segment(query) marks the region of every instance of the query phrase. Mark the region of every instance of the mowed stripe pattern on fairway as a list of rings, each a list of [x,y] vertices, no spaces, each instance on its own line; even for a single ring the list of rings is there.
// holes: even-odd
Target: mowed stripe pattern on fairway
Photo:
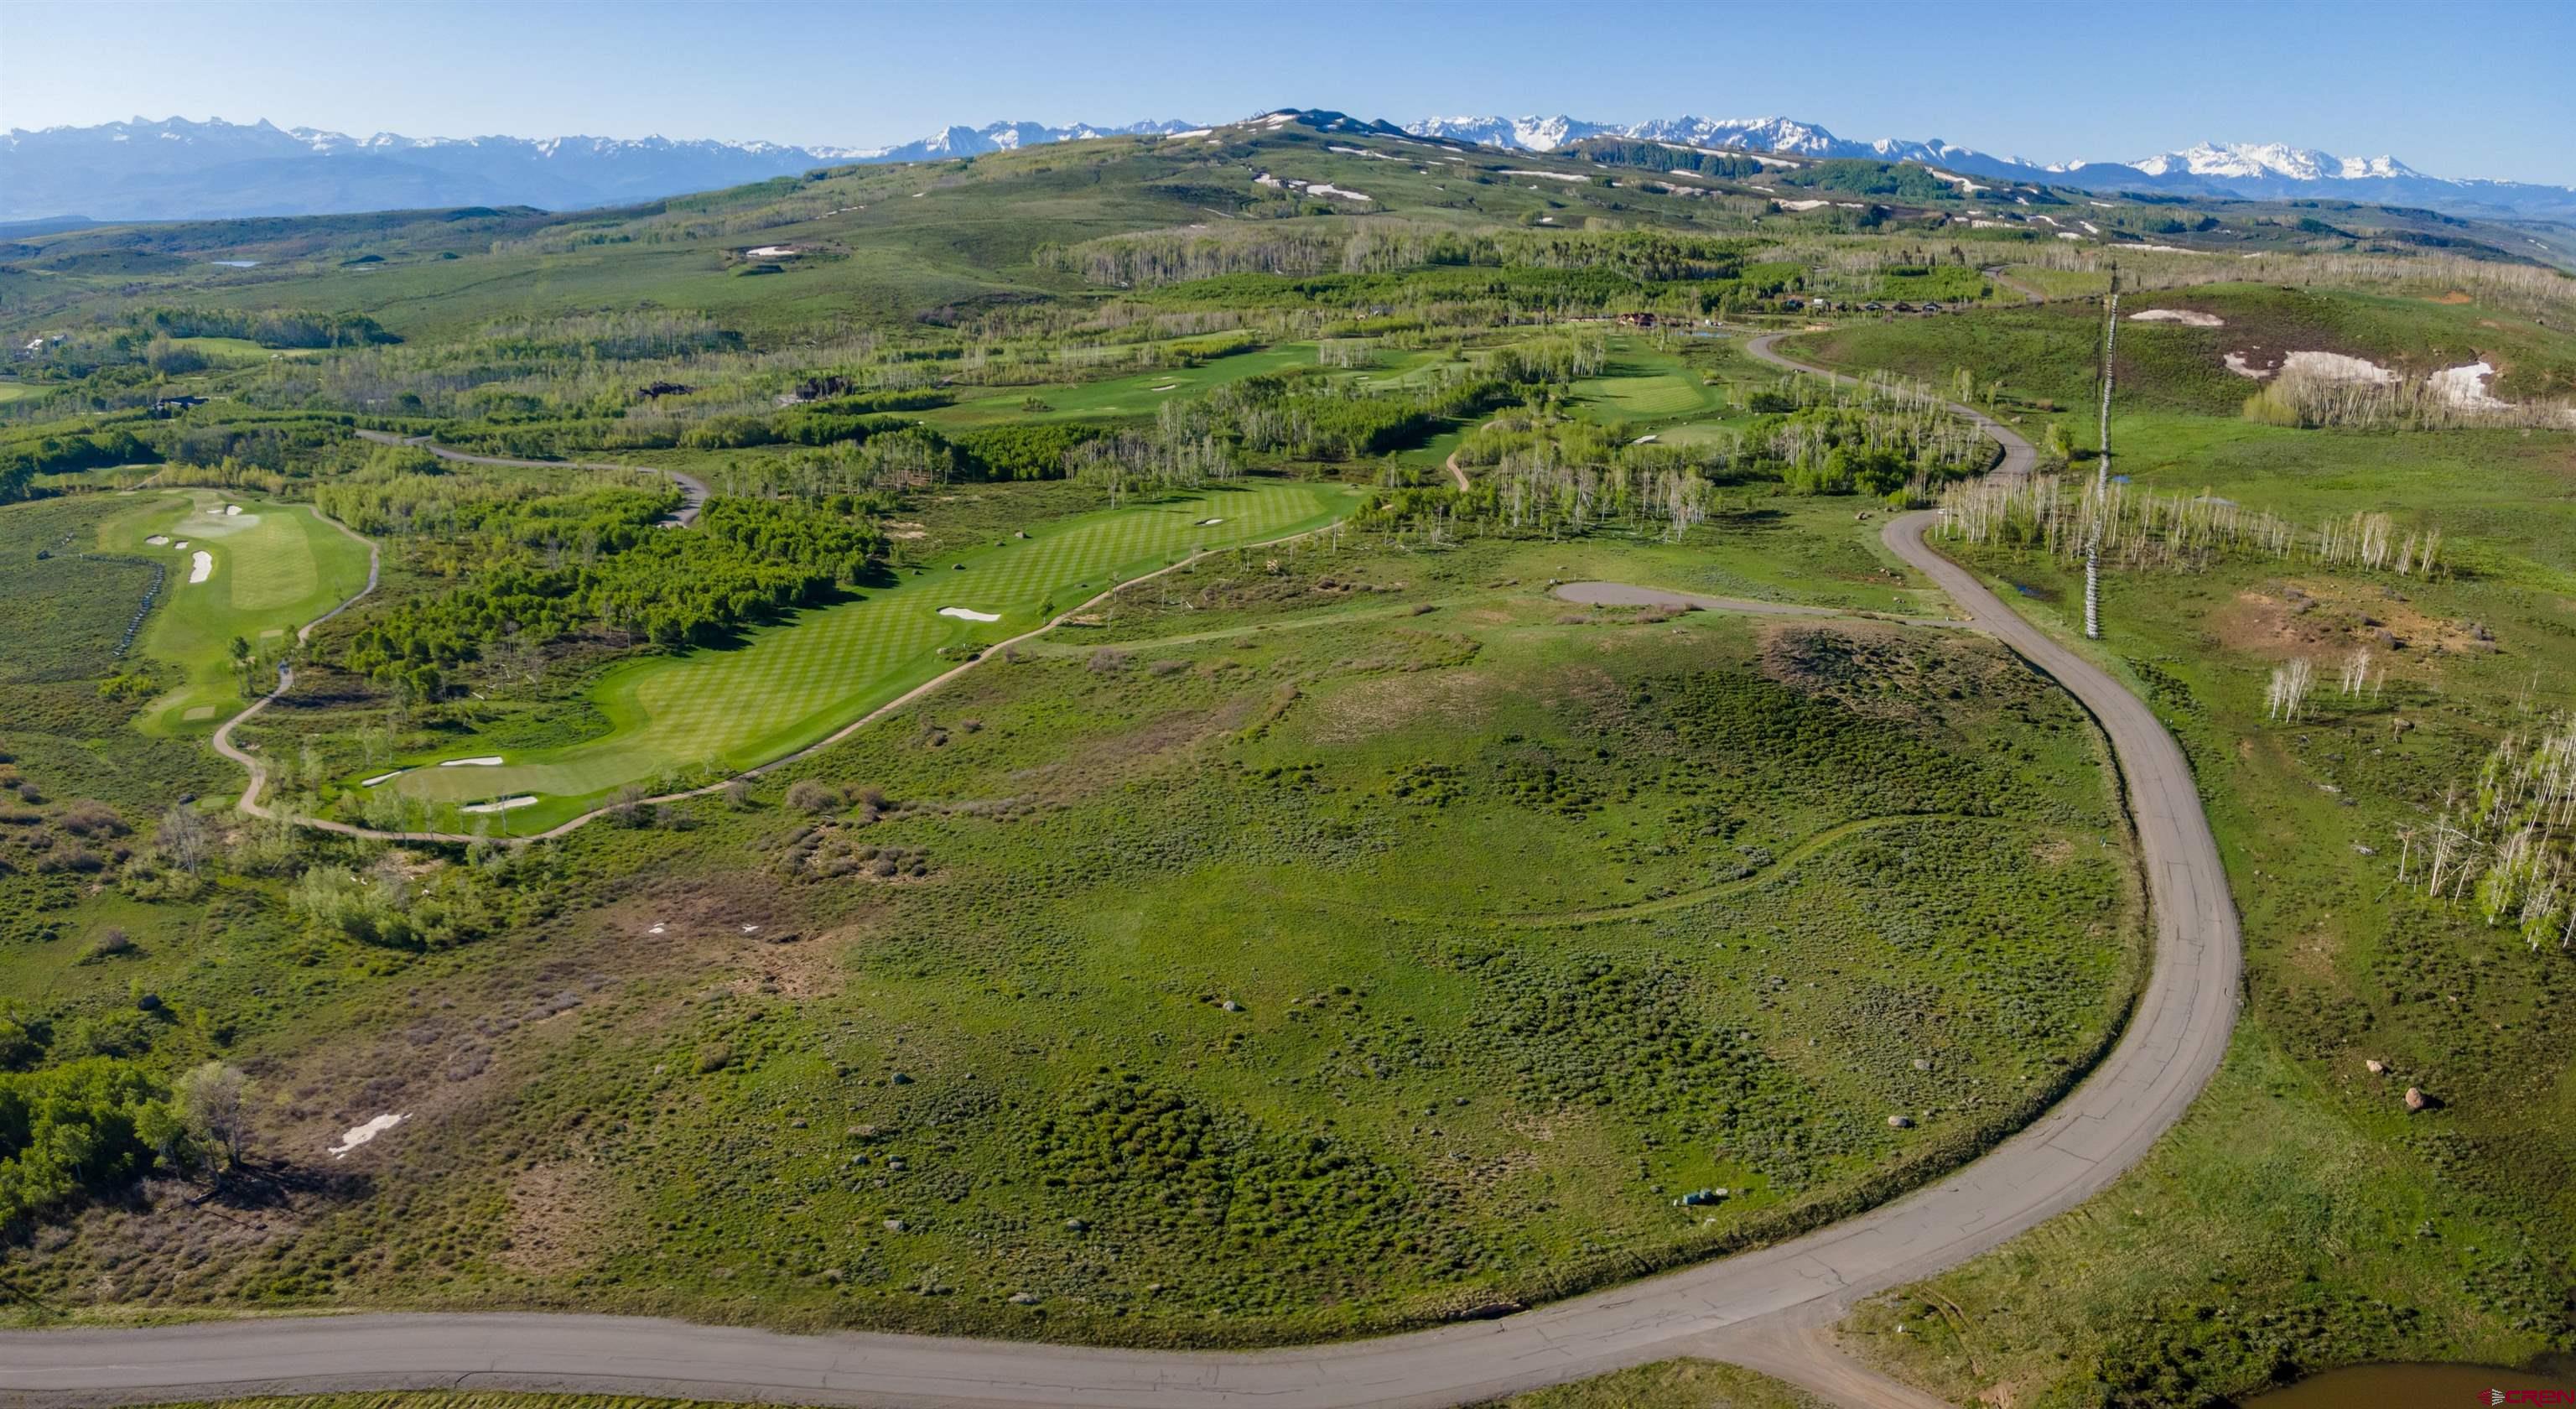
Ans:
[[[1017,635],[1040,624],[1050,598],[1063,611],[1110,585],[1113,573],[1133,576],[1203,548],[1274,538],[1330,514],[1330,492],[1316,486],[1266,483],[1095,515],[1039,528],[1032,537],[972,553],[962,569],[934,568],[849,603],[800,613],[792,622],[756,633],[740,648],[649,660],[610,679],[598,702],[615,727],[603,738],[505,766],[415,770],[398,784],[410,794],[448,803],[529,792],[552,797],[584,796],[705,764],[739,771],[810,742],[931,673],[939,646]],[[937,615],[944,605],[1000,614],[996,624],[972,623]],[[460,744],[457,757],[483,751]]]

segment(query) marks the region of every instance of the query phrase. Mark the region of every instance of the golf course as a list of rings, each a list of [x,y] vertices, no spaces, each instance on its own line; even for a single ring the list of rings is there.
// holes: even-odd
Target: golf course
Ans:
[[[154,496],[100,526],[101,550],[164,563],[163,607],[152,614],[136,644],[142,655],[176,669],[180,683],[151,702],[136,723],[149,733],[205,733],[241,706],[241,669],[230,652],[233,640],[245,642],[254,661],[271,662],[290,646],[295,628],[314,619],[358,591],[367,581],[367,546],[320,518],[310,506],[262,502],[215,490],[193,489]]]
[[[577,816],[605,794],[630,784],[703,783],[803,748],[958,662],[943,650],[991,644],[1029,631],[1110,587],[1199,551],[1272,540],[1326,525],[1343,512],[1351,496],[1331,485],[1257,482],[1182,495],[1057,521],[1023,539],[1012,537],[783,623],[748,633],[737,646],[639,658],[604,671],[590,693],[608,728],[595,738],[539,751],[497,753],[471,740],[394,766],[401,771],[375,784],[441,808],[489,807],[519,833]]]

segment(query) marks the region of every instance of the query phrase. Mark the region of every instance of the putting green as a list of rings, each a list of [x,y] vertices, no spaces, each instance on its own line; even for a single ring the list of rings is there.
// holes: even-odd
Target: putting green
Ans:
[[[1026,632],[1120,581],[1154,570],[1199,549],[1262,541],[1325,525],[1348,509],[1351,492],[1338,486],[1266,482],[1226,488],[1045,524],[1029,538],[969,553],[842,604],[802,612],[786,624],[755,631],[741,646],[636,660],[602,676],[593,699],[611,725],[606,735],[578,744],[536,751],[507,751],[469,741],[401,765],[411,770],[381,785],[438,807],[443,826],[480,819],[449,816],[457,805],[533,794],[539,802],[498,815],[517,833],[566,820],[621,786],[737,772],[805,747],[957,662],[937,654],[942,647],[1000,640]],[[998,616],[990,623],[939,614],[948,606]],[[497,753],[506,759],[501,765],[433,766]]]
[[[1613,424],[1671,418],[1696,419],[1724,412],[1725,400],[1722,389],[1707,386],[1678,354],[1654,350],[1628,338],[1612,342],[1611,359],[1604,376],[1579,381],[1571,388],[1573,395],[1587,404],[1597,419]]]
[[[151,703],[137,719],[138,728],[161,735],[208,731],[245,703],[228,646],[237,635],[252,644],[264,660],[275,660],[298,627],[324,614],[364,586],[368,557],[366,547],[318,518],[309,506],[258,501],[215,490],[192,489],[153,496],[100,525],[101,550],[161,561],[167,569],[159,603],[137,642],[140,653],[179,669],[182,684]],[[205,555],[206,577],[192,582],[200,552]]]

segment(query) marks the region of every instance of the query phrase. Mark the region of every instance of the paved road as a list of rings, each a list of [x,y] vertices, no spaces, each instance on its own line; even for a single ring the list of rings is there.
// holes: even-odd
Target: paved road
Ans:
[[[355,435],[370,442],[423,449],[438,458],[464,463],[507,467],[608,470],[662,475],[677,483],[684,496],[682,507],[661,521],[665,526],[686,527],[693,525],[711,491],[696,477],[674,470],[590,462],[541,461],[477,455],[434,444],[427,436],[405,437],[383,431],[357,430]]]
[[[1883,532],[1888,548],[1940,584],[1973,620],[2063,684],[2098,718],[2113,746],[2131,805],[2156,933],[2153,969],[2120,1040],[2098,1069],[2045,1117],[1960,1171],[1868,1213],[1771,1247],[1493,1320],[1346,1344],[1252,1353],[1146,1352],[874,1334],[804,1336],[640,1318],[523,1314],[399,1314],[240,1321],[142,1329],[0,1332],[0,1389],[34,1403],[124,1403],[252,1393],[437,1386],[571,1390],[920,1409],[1242,1409],[1354,1409],[1358,1406],[1449,1406],[1688,1353],[1738,1361],[1864,1409],[1921,1409],[1939,1403],[1834,1353],[1825,1329],[1861,1297],[1955,1266],[2084,1201],[2134,1165],[2182,1114],[2219,1064],[2236,1016],[2241,954],[2237,919],[2186,761],[2151,712],[2109,676],[2035,629],[1923,541],[1932,513],[1895,518]],[[2006,445],[2005,469],[2027,468],[2030,448],[2004,428],[1979,418]],[[1749,344],[1775,363],[1766,338]]]

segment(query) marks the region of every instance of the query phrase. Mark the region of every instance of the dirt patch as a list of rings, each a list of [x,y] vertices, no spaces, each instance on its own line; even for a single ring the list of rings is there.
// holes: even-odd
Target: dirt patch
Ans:
[[[871,929],[869,923],[856,923],[784,943],[762,943],[754,935],[736,951],[741,973],[735,984],[739,991],[798,999],[822,998],[841,991],[848,973],[842,957]]]
[[[2052,868],[2062,865],[2073,857],[2074,849],[2072,842],[2064,838],[2055,838],[2040,843],[2034,846],[2031,853],[2034,860],[2040,864]]]
[[[2464,291],[2453,290],[2437,297],[2430,298],[2426,301],[2444,305],[2464,305],[2474,302],[2473,297]]]
[[[2381,668],[2392,670],[2441,654],[2493,651],[2495,642],[2481,638],[2473,623],[2432,617],[2379,589],[2305,579],[2279,582],[2243,592],[2210,616],[2210,627],[2224,648],[2271,660],[2370,649]]]
[[[509,1191],[510,1217],[508,1240],[498,1255],[504,1265],[532,1274],[555,1274],[595,1262],[607,1243],[612,1221],[608,1211],[605,1183],[595,1166],[585,1163],[558,1163],[533,1166],[515,1175]]]

